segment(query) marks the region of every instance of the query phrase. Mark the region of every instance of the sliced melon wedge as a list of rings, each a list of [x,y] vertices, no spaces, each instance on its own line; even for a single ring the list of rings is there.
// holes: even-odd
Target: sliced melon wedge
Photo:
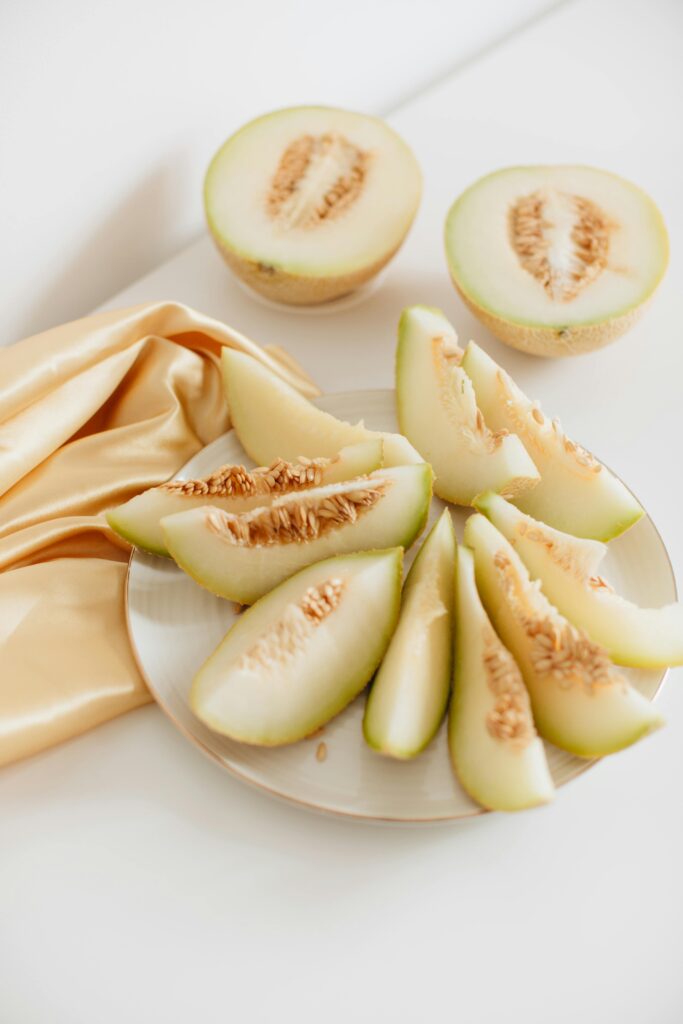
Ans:
[[[233,425],[242,445],[253,460],[265,464],[279,457],[290,460],[302,455],[310,458],[332,456],[346,446],[370,440],[382,440],[384,447],[384,464],[388,466],[412,464],[424,461],[407,440],[398,434],[370,431],[362,424],[348,424],[317,408],[290,386],[265,369],[254,358],[224,347],[222,358],[225,391]]]
[[[277,458],[270,466],[247,471],[243,465],[225,465],[205,478],[175,480],[147,490],[119,506],[108,511],[106,515],[109,525],[122,537],[134,545],[155,554],[168,555],[159,521],[166,516],[209,504],[229,512],[238,513],[270,504],[274,497],[361,476],[380,468],[382,464],[382,440],[370,440],[344,448],[334,458],[312,460],[304,458],[292,463]]]
[[[242,742],[270,746],[292,743],[309,735],[341,711],[367,684],[383,655],[393,631],[399,611],[402,559],[401,548],[350,555],[322,561],[297,573],[243,613],[194,678],[190,698],[192,710],[210,729]]]
[[[449,714],[449,747],[454,768],[463,786],[471,797],[490,810],[515,811],[536,806],[552,799],[554,791],[543,744],[536,733],[528,695],[519,668],[494,631],[483,607],[476,587],[473,554],[469,549],[459,546],[457,561],[454,689]]]
[[[606,546],[591,541],[581,540],[551,528],[523,513],[498,495],[488,493],[478,498],[476,505],[516,549],[533,579],[539,580],[544,593],[563,615],[585,632],[593,641],[606,649],[612,659],[619,664],[652,669],[683,664],[683,603],[675,603],[659,608],[641,608],[618,595],[597,571]]]
[[[565,435],[557,420],[548,421],[536,403],[529,400],[505,371],[474,342],[469,342],[461,365],[472,381],[478,405],[491,428],[512,430],[519,435],[541,474],[541,482],[531,490],[517,496],[514,501],[522,510],[556,528],[577,536],[606,541],[622,533],[643,516],[643,509],[625,486],[588,451]]]
[[[619,336],[634,323],[661,280],[668,262],[668,239],[662,216],[650,197],[634,184],[606,171],[586,166],[525,166],[504,168],[475,182],[453,203],[446,222],[446,251],[451,277],[466,304],[496,336],[515,347],[540,356],[562,356],[587,351],[605,344]]]
[[[161,521],[166,546],[178,565],[200,584],[216,594],[243,604],[250,604],[304,566],[334,555],[392,546],[409,547],[425,526],[431,495],[431,468],[423,464],[382,470],[361,478],[275,499],[270,506],[237,515],[207,506],[167,517]]]
[[[399,622],[369,695],[364,716],[363,729],[367,743],[378,752],[401,759],[413,758],[428,745],[438,730],[446,709],[450,687],[452,648],[453,588],[456,542],[450,514],[446,508],[428,535],[406,579]]]
[[[399,325],[396,367],[396,383],[398,414],[401,430],[426,461],[432,465],[435,475],[435,491],[442,499],[468,506],[483,489],[499,490],[511,497],[535,485],[539,479],[538,471],[519,438],[504,431],[492,432],[487,426],[476,402],[472,384],[460,364],[463,356],[454,329],[440,310],[414,305],[403,310]]]
[[[388,124],[372,116],[323,106],[304,106],[278,110],[250,121],[228,139],[214,157],[206,174],[204,193],[207,221],[217,246],[233,271],[250,286],[269,298],[293,304],[321,303],[348,293],[376,274],[399,248],[415,216],[421,193],[421,174],[413,152]]]
[[[662,719],[655,707],[632,686],[610,660],[605,650],[565,619],[541,592],[538,583],[532,583],[528,573],[516,552],[499,531],[482,515],[474,515],[467,521],[464,542],[474,550],[477,587],[496,631],[519,665],[530,695],[536,727],[541,735],[556,745],[581,757],[599,757],[623,749],[662,724]]]

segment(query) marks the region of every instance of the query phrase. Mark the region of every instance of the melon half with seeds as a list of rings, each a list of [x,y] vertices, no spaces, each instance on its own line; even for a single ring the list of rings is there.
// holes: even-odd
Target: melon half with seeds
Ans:
[[[379,271],[399,248],[414,218],[421,196],[421,173],[410,148],[383,120],[334,108],[311,106],[283,109],[255,119],[231,136],[214,156],[205,178],[204,197],[207,222],[218,248],[233,271],[250,286],[268,298],[291,304],[323,303],[352,291]]]
[[[561,615],[542,593],[538,584],[533,582],[515,550],[503,536],[482,514],[470,516],[465,528],[464,541],[474,552],[477,587],[495,630],[518,664],[530,695],[535,724],[540,734],[555,745],[581,757],[599,757],[624,749],[663,723],[658,711],[626,678],[612,663],[606,651]]]
[[[162,518],[208,504],[232,513],[240,513],[269,504],[278,496],[361,476],[380,468],[382,461],[382,440],[371,440],[343,448],[336,457],[328,459],[308,459],[304,457],[292,463],[278,458],[268,466],[250,470],[241,465],[225,465],[204,478],[174,480],[149,489],[107,512],[107,520],[112,529],[127,541],[153,554],[168,555],[160,523]]]
[[[341,711],[367,684],[381,660],[394,629],[399,609],[402,566],[401,548],[336,557],[303,569],[243,613],[196,675],[189,698],[193,711],[210,729],[242,742],[268,746],[282,745],[305,738]]]
[[[425,526],[431,497],[432,476],[430,466],[424,464],[386,469],[355,479],[277,498],[267,507],[240,514],[233,514],[216,508],[204,507],[166,517],[161,523],[166,546],[177,564],[197,582],[215,594],[243,604],[251,604],[269,590],[305,566],[334,555],[394,546],[409,547]]]
[[[635,185],[607,171],[582,166],[533,166],[507,168],[482,178],[465,191],[451,207],[446,222],[445,239],[448,264],[453,282],[471,311],[502,341],[537,356],[560,356],[580,353],[606,344],[623,334],[636,320],[663,277],[668,261],[668,237],[662,217],[651,198]]]

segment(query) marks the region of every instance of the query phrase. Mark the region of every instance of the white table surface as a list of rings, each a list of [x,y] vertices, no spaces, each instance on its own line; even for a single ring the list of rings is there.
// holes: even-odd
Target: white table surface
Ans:
[[[682,910],[683,815],[679,790],[683,774],[683,677],[673,671],[660,699],[669,727],[562,789],[553,806],[513,817],[490,815],[462,826],[413,829],[363,826],[304,813],[241,785],[191,747],[155,707],[143,709],[0,774],[0,1020],[5,1024],[106,1024],[123,1021],[345,1022],[454,1020],[475,1024],[497,1021],[563,1024],[677,1024],[683,1019]],[[279,313],[244,296],[204,238],[112,301],[111,305],[168,297],[188,302],[263,341],[284,343],[328,391],[391,385],[395,323],[402,304],[424,302],[443,306],[466,338],[477,337],[579,438],[625,477],[653,514],[681,576],[683,549],[679,509],[683,494],[677,447],[683,427],[681,249],[683,230],[678,107],[683,90],[680,50],[683,8],[676,0],[581,0],[557,12],[401,109],[391,120],[414,146],[426,172],[426,195],[416,228],[376,293],[336,314]],[[590,162],[620,171],[648,188],[663,207],[673,238],[672,268],[656,302],[640,326],[611,348],[573,361],[546,364],[505,350],[469,317],[447,282],[441,250],[441,225],[449,201],[478,174],[508,162]]]

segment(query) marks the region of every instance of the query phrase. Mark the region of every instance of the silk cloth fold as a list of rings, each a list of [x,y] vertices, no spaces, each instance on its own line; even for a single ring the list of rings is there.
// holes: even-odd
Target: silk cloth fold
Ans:
[[[160,302],[123,310],[101,313],[39,334],[0,351],[0,765],[28,756],[151,700],[130,649],[125,620],[124,590],[130,548],[109,529],[103,511],[172,476],[193,454],[230,428],[221,380],[219,355],[224,345],[245,351],[310,398],[319,391],[285,351],[262,349],[240,333],[179,303]]]

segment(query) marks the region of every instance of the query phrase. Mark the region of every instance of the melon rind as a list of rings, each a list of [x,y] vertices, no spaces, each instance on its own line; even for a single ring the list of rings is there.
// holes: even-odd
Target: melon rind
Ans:
[[[380,753],[399,759],[409,759],[418,755],[431,741],[438,730],[446,709],[450,687],[452,648],[453,590],[456,541],[450,514],[446,508],[425,540],[410,570],[404,587],[399,622],[368,696],[363,723],[363,731],[367,744]]]
[[[516,811],[544,804],[553,799],[554,789],[543,743],[535,732],[530,707],[526,707],[528,735],[525,740],[495,737],[487,726],[487,719],[496,705],[496,698],[489,684],[485,655],[490,658],[492,647],[497,648],[502,658],[511,658],[492,629],[476,588],[473,553],[460,545],[458,549],[456,580],[454,682],[449,714],[448,738],[451,757],[455,771],[463,787],[472,798],[489,810]],[[528,699],[523,691],[521,701],[528,704]],[[519,675],[516,683],[524,689]],[[519,671],[511,664],[511,672]]]
[[[303,569],[243,612],[214,653],[207,660],[194,678],[189,701],[196,716],[214,731],[246,743],[268,746],[287,744],[306,738],[337,714],[366,687],[382,657],[395,627],[399,609],[403,551],[396,548],[328,559]],[[289,608],[297,605],[311,588],[319,587],[332,579],[343,586],[339,604],[302,643],[300,648],[279,653],[276,646],[260,664],[241,660],[263,638],[271,635]]]

